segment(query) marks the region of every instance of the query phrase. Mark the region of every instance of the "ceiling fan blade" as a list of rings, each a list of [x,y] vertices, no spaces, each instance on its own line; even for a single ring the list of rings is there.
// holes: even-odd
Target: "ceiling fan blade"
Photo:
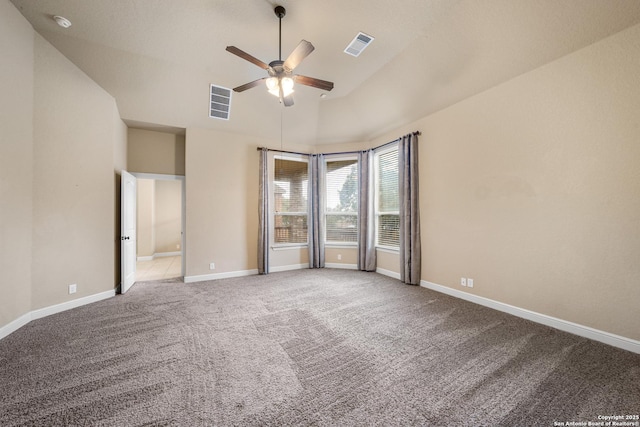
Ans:
[[[232,90],[236,92],[241,92],[259,85],[260,84],[265,80],[266,80],[266,76],[265,78],[258,79],[254,81],[245,84],[237,87]]]
[[[234,46],[227,46],[226,49],[227,51],[240,57],[241,58],[246,60],[266,70],[270,69],[269,65],[258,59],[238,48]]]
[[[285,69],[291,71],[298,66],[301,61],[305,58],[315,49],[313,45],[309,42],[305,40],[301,40],[294,50],[285,61],[283,65]]]
[[[328,91],[332,90],[334,86],[333,82],[326,81],[310,77],[299,75],[295,75],[294,78],[295,82],[305,85]]]
[[[285,107],[288,107],[294,105],[293,94],[291,94],[283,98],[283,103]]]

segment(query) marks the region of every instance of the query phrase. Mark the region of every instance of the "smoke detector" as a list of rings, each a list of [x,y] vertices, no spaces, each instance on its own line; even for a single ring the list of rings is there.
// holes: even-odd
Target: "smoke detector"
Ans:
[[[53,18],[60,27],[65,28],[65,29],[70,27],[72,24],[67,18],[60,16],[54,16]]]

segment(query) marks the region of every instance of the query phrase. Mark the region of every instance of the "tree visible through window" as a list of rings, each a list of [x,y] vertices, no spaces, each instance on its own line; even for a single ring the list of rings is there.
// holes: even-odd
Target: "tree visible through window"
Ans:
[[[358,184],[358,168],[357,159],[349,159],[347,160],[327,160],[326,165],[325,193],[326,209],[325,213],[326,235],[325,242],[330,243],[357,243]]]
[[[308,240],[307,218],[308,206],[307,198],[308,190],[308,165],[307,161],[280,158],[276,157],[274,165],[274,242],[282,244],[287,243],[301,243],[306,244]]]

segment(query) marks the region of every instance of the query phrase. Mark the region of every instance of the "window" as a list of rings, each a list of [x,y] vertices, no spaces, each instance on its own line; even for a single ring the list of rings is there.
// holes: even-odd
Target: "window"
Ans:
[[[357,243],[357,236],[358,202],[359,197],[358,190],[358,163],[356,158],[344,159],[326,160],[325,197],[325,242],[329,244],[334,243]]]
[[[375,186],[376,242],[376,246],[394,248],[399,248],[399,180],[398,157],[398,148],[395,144],[393,147],[377,152],[375,156]]]
[[[273,194],[274,198],[274,244],[306,244],[308,240],[307,218],[308,204],[308,161],[291,158],[275,157]]]

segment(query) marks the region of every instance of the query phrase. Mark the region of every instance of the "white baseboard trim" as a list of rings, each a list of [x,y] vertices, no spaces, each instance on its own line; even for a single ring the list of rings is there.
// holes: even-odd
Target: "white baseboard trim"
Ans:
[[[0,328],[0,340],[11,334],[27,324],[32,320],[31,316],[31,312],[29,312],[12,321],[6,325]]]
[[[342,269],[353,270],[357,270],[357,265],[355,264],[335,263],[325,263],[325,267],[327,268]]]
[[[107,299],[115,296],[115,289],[76,299],[66,302],[43,308],[32,311],[23,315],[17,319],[0,328],[0,339],[2,339],[30,322],[30,321],[38,319],[74,308]]]
[[[191,276],[184,276],[184,283],[191,283],[221,279],[230,278],[242,277],[254,275],[258,274],[258,269],[253,269],[251,270],[247,270],[227,272],[221,273],[201,275]]]
[[[149,256],[142,256],[136,257],[137,261],[151,261],[155,259],[155,258],[168,257],[176,256],[180,256],[183,254],[179,251],[175,251],[177,252],[170,252],[154,253],[153,255]]]
[[[309,268],[309,264],[307,263],[303,263],[305,264],[297,264],[282,266],[270,267],[269,270],[270,273],[287,271],[303,269],[307,269]]]
[[[388,270],[380,268],[376,268],[376,273],[378,273],[395,279],[400,280],[401,278],[400,273],[398,273]]]
[[[582,325],[532,311],[507,304],[437,284],[422,280],[419,284],[423,287],[458,298],[503,312],[573,334],[600,342],[619,348],[640,354],[640,341],[635,340],[606,332]]]
[[[31,312],[31,320],[34,320],[64,311],[82,306],[88,304],[96,302],[115,296],[115,289],[112,290],[76,299],[55,305],[35,310]]]
[[[175,252],[170,252],[154,253],[154,258],[169,257],[177,256],[181,256],[182,253],[179,251],[173,251]]]

